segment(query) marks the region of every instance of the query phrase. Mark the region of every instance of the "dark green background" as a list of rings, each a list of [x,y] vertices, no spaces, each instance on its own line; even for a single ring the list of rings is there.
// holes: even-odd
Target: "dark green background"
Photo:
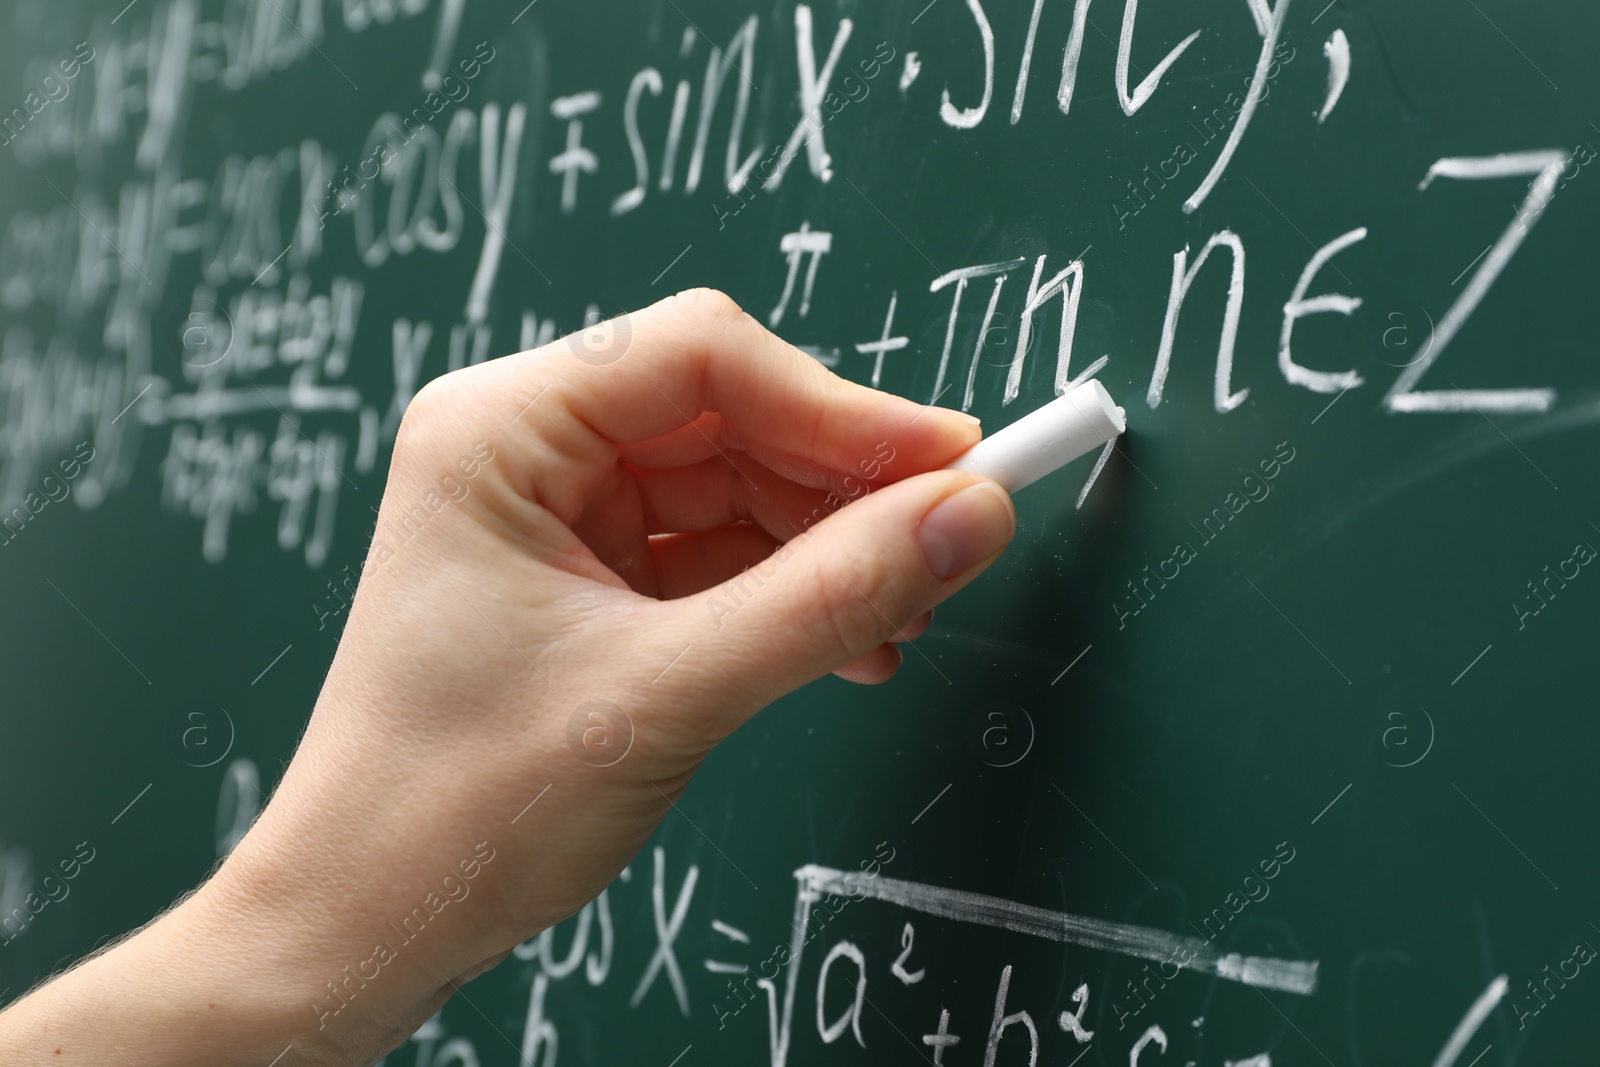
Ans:
[[[684,1019],[662,979],[635,1010],[627,1002],[653,950],[647,852],[609,896],[618,936],[610,977],[596,990],[578,974],[552,982],[545,999],[565,1063],[669,1063],[763,1063],[768,1023],[758,1003],[719,1030],[712,1006],[726,988],[705,959],[755,963],[787,938],[797,866],[857,867],[885,840],[897,851],[883,873],[1083,915],[1187,932],[1284,840],[1297,856],[1224,935],[1230,950],[1321,961],[1321,988],[1303,998],[1185,974],[1119,1031],[1130,960],[855,903],[807,949],[789,1062],[919,1063],[943,1007],[962,1040],[945,1063],[981,1063],[1001,967],[1014,966],[1008,1010],[1027,1009],[1042,1031],[1041,1063],[1068,1065],[1079,1047],[1054,1024],[1079,982],[1090,984],[1088,1064],[1121,1064],[1144,1026],[1159,1022],[1173,1046],[1144,1062],[1217,1064],[1268,1051],[1276,1064],[1430,1063],[1474,998],[1500,973],[1527,1005],[1526,982],[1599,937],[1595,666],[1600,580],[1587,569],[1521,632],[1511,604],[1582,540],[1598,545],[1594,238],[1600,231],[1600,176],[1578,168],[1423,388],[1551,386],[1560,396],[1545,416],[1386,415],[1380,399],[1467,281],[1456,277],[1510,223],[1524,180],[1419,183],[1434,159],[1597,143],[1599,13],[1581,3],[1293,1],[1284,38],[1293,50],[1219,187],[1192,217],[1180,212],[1217,145],[1120,231],[1112,203],[1250,75],[1260,43],[1244,0],[1141,4],[1133,62],[1146,69],[1196,26],[1206,30],[1138,114],[1122,115],[1112,76],[1122,5],[1093,4],[1071,115],[1054,107],[1070,5],[1045,3],[1023,120],[1007,122],[1030,4],[988,0],[997,46],[994,102],[977,129],[951,130],[937,116],[941,86],[962,106],[978,100],[983,59],[971,14],[960,1],[816,4],[819,63],[841,15],[857,20],[838,76],[885,40],[924,69],[902,95],[899,58],[825,129],[836,174],[824,184],[798,158],[777,195],[763,193],[719,231],[714,207],[730,109],[718,110],[700,191],[659,193],[615,221],[606,206],[633,182],[620,106],[635,70],[656,65],[667,90],[642,108],[654,182],[669,99],[679,76],[693,84],[690,143],[709,46],[677,54],[690,20],[722,48],[749,14],[759,17],[746,148],[782,142],[799,117],[792,4],[539,1],[471,4],[455,51],[489,40],[498,52],[462,107],[527,102],[531,115],[490,325],[493,354],[515,350],[523,310],[576,329],[589,302],[616,313],[687,285],[716,285],[761,314],[776,305],[786,269],[777,241],[804,222],[835,235],[807,318],[792,305],[780,331],[793,342],[846,350],[840,373],[864,381],[891,291],[909,348],[888,358],[883,388],[930,400],[951,294],[927,292],[939,271],[1027,255],[1004,291],[973,408],[991,431],[1049,399],[1059,302],[1043,311],[1019,402],[1000,404],[1027,272],[1047,252],[1051,274],[1088,247],[1074,368],[1109,353],[1101,379],[1129,412],[1132,429],[1079,512],[1087,459],[1019,495],[1019,537],[1005,559],[945,608],[892,684],[870,690],[827,678],[772,707],[716,752],[660,832],[671,901],[691,863],[701,875],[677,948],[691,1000]],[[269,792],[291,754],[338,638],[312,607],[364,553],[386,461],[340,485],[336,538],[321,567],[277,546],[272,502],[234,519],[225,563],[203,560],[199,522],[160,503],[169,426],[145,427],[127,485],[94,509],[54,503],[1,552],[0,837],[39,874],[87,838],[97,857],[0,957],[0,1000],[160,910],[211,869],[223,768],[245,757]],[[269,154],[309,138],[352,165],[378,113],[417,104],[438,10],[352,35],[327,3],[320,51],[236,94],[198,85],[183,129],[180,177],[210,180],[228,153]],[[484,225],[469,209],[462,246],[362,267],[347,218],[331,221],[311,285],[359,275],[367,289],[348,380],[382,413],[393,391],[389,324],[403,317],[436,325],[424,378],[445,371],[445,337],[461,315]],[[1229,228],[1249,253],[1233,387],[1251,389],[1239,410],[1217,415],[1210,398],[1227,254],[1220,250],[1194,285],[1161,407],[1145,405],[1175,252]],[[390,1063],[433,1062],[445,1037],[466,1036],[483,1064],[516,1064],[538,960],[510,960],[444,1009],[441,1036],[397,1050]],[[118,20],[82,2],[12,4],[0,44],[6,107],[30,90],[25,64],[90,40],[138,39],[162,5],[144,0]],[[1600,982],[1586,970],[1521,1030],[1508,999],[1469,1043],[1461,1063],[1578,1062],[1589,1047]],[[1339,401],[1286,384],[1275,365],[1282,306],[1313,249],[1360,225],[1371,230],[1313,285],[1364,298],[1353,317],[1313,316],[1295,329],[1299,362],[1368,379]],[[1265,501],[1253,504],[1123,631],[1111,605],[1283,441],[1296,451]],[[62,194],[111,202],[137,172],[128,138],[101,163],[25,165],[0,151],[3,213],[62,211]],[[867,1047],[821,1044],[814,1024],[816,968],[830,944],[848,935],[868,957]],[[548,100],[591,88],[605,96],[584,137],[602,161],[568,216],[546,166],[566,138]],[[176,256],[148,328],[152,372],[176,383],[197,257]],[[86,310],[0,307],[6,329],[70,338],[88,363],[125,363],[101,338],[105,302]],[[1026,757],[1008,768],[973,738],[996,700],[1013,706],[1014,745],[1034,735]],[[1336,28],[1348,33],[1355,63],[1344,101],[1318,126],[1328,72],[1321,45]],[[951,375],[963,381],[990,287],[976,282],[962,304]],[[908,990],[888,974],[909,917],[927,979]],[[8,463],[22,413],[10,392],[0,410]],[[480,204],[475,140],[462,162],[462,189]],[[348,416],[309,416],[303,427],[355,436]],[[710,929],[715,918],[750,933],[744,950]],[[1024,1063],[1026,1048],[1008,1041],[997,1062]],[[274,432],[273,414],[230,421]],[[829,1015],[849,997],[835,977]]]

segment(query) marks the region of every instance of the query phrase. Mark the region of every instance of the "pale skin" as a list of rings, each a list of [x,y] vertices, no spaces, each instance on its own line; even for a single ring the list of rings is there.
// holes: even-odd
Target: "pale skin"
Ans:
[[[1004,491],[980,476],[938,470],[982,437],[975,419],[848,383],[773,335],[718,292],[685,292],[630,316],[597,351],[564,341],[445,375],[417,394],[400,428],[372,545],[342,639],[298,750],[258,821],[212,877],[151,924],[23,997],[0,1016],[0,1063],[163,1066],[371,1064],[401,1043],[464,984],[504,959],[515,945],[577,912],[637,854],[712,748],[773,700],[831,671],[859,684],[886,681],[902,662],[897,643],[922,634],[934,608],[997,559],[1013,535],[1016,516]],[[597,699],[623,709],[632,730],[625,756],[588,731],[573,714]],[[405,941],[392,924],[427,903],[426,926]]]

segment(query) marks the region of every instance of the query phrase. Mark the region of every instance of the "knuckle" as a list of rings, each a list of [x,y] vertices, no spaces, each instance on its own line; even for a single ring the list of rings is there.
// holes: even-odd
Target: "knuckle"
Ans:
[[[450,404],[451,388],[445,378],[435,378],[426,383],[412,395],[403,413],[398,433],[398,439],[404,440],[430,428],[439,421]]]
[[[469,433],[470,398],[458,371],[431,380],[415,393],[404,410],[397,433],[395,448],[397,452],[418,455],[428,455],[439,449],[448,450]]]
[[[678,294],[678,299],[687,311],[705,324],[712,326],[723,326],[743,318],[746,314],[737,302],[720,290],[707,287],[688,289]]]
[[[889,625],[871,601],[872,586],[846,578],[853,568],[828,568],[818,575],[815,602],[819,605],[818,621],[847,658],[853,660],[879,646],[886,638]]]

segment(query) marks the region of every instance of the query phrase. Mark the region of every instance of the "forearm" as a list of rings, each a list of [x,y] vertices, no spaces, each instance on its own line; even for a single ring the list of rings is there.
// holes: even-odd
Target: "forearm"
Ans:
[[[495,845],[464,830],[473,820],[457,795],[467,761],[432,782],[425,773],[387,774],[380,753],[346,743],[314,724],[269,805],[220,869],[200,889],[149,925],[37,989],[0,1015],[0,1063],[138,1065],[287,1067],[373,1064],[406,1039],[463,984],[503,958],[516,941],[537,929],[510,929],[491,918],[512,909],[518,916],[546,914],[550,905],[505,906],[501,882],[528,888],[529,879],[504,879]],[[524,819],[520,828],[531,834],[541,812]],[[386,755],[396,757],[399,743],[390,737]]]
[[[34,990],[0,1017],[0,1062],[80,1065],[165,1063],[172,1065],[245,1062],[270,1063],[284,1048],[291,1022],[281,989],[269,975],[260,981],[248,940],[219,913],[217,895],[203,890],[128,938]],[[322,1062],[302,1056],[290,1062]]]
[[[335,1016],[318,1016],[317,986],[337,974],[337,967],[324,976],[306,956],[300,936],[310,924],[282,928],[293,916],[252,907],[251,897],[221,875],[148,926],[31,992],[0,1016],[0,1063],[109,1067],[160,1063],[166,1067],[276,1064],[280,1067],[371,1064],[393,1047],[447,998],[448,986],[429,1002],[421,998],[402,1010],[376,996]],[[321,999],[338,1005],[323,987]]]

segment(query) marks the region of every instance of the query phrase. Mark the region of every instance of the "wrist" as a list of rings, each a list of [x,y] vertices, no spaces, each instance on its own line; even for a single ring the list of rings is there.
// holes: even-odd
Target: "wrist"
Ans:
[[[270,1023],[283,1038],[265,1062],[291,1042],[307,1064],[374,1063],[412,1034],[453,992],[444,978],[427,973],[412,960],[379,973],[361,971],[384,924],[372,912],[373,902],[354,891],[327,860],[311,863],[304,849],[273,844],[282,828],[258,824],[207,884],[185,903],[190,953],[204,952],[209,944],[223,944],[242,964],[252,1015]]]

